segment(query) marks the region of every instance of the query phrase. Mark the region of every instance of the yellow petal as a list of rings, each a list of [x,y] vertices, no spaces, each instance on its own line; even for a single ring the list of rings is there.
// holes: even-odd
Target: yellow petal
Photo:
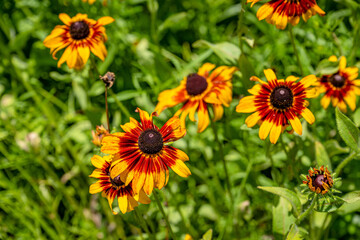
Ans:
[[[300,121],[299,118],[295,116],[293,119],[289,119],[291,125],[294,131],[300,135],[302,135],[302,126]]]
[[[71,22],[71,18],[66,13],[63,13],[59,14],[59,19],[66,25],[70,26]]]
[[[127,212],[128,206],[128,199],[127,195],[122,195],[124,196],[118,196],[118,204],[121,212],[124,214]]]
[[[265,119],[265,121],[261,124],[259,132],[259,136],[261,140],[262,140],[266,139],[269,134],[269,133],[272,128],[274,124],[273,122],[267,119]]]
[[[315,117],[311,111],[307,108],[305,108],[302,112],[301,114],[304,118],[309,124],[313,124],[315,121]]]
[[[273,81],[277,80],[277,78],[273,70],[271,69],[267,69],[265,70],[264,71],[265,75],[268,81]]]
[[[270,135],[270,142],[274,144],[276,143],[281,133],[282,127],[282,125],[278,124],[280,125],[275,124],[274,125],[271,130]]]

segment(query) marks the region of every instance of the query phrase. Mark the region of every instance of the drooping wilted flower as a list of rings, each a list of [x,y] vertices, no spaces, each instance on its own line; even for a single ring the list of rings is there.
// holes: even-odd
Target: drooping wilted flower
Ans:
[[[189,75],[182,80],[179,86],[173,89],[163,91],[159,94],[158,101],[159,101],[155,109],[159,114],[165,109],[183,103],[183,107],[175,113],[175,116],[180,116],[182,127],[185,128],[185,120],[188,115],[191,121],[195,121],[195,112],[198,116],[198,132],[203,132],[210,123],[208,109],[208,104],[212,105],[214,112],[214,121],[221,119],[224,111],[223,106],[228,107],[232,99],[232,79],[233,73],[238,69],[235,67],[221,66],[216,69],[214,64],[209,63],[205,63],[197,72]]]

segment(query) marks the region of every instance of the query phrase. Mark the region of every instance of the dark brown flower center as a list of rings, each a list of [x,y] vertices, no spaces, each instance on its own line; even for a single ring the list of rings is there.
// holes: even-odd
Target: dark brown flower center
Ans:
[[[153,129],[148,129],[141,133],[138,140],[138,144],[141,151],[148,154],[155,154],[161,151],[163,147],[163,138],[162,136],[157,130]]]
[[[72,23],[70,27],[70,34],[72,38],[76,40],[80,40],[85,38],[89,35],[90,31],[88,24],[84,21],[79,21]]]
[[[330,83],[335,87],[340,88],[344,86],[345,82],[345,78],[339,74],[337,74],[339,73],[335,74],[329,78]]]
[[[195,73],[194,73],[187,76],[186,89],[188,93],[188,94],[193,96],[198,95],[204,92],[206,89],[208,85],[208,84],[205,78]]]
[[[272,92],[270,96],[270,101],[272,105],[276,108],[281,109],[286,109],[292,106],[293,100],[293,94],[291,90],[288,87],[284,86],[278,86],[280,87],[276,87]]]
[[[328,179],[325,178],[323,174],[320,174],[319,176],[318,174],[313,182],[314,187],[319,188],[322,190],[324,190],[323,183],[328,183]]]
[[[124,185],[124,182],[121,181],[120,176],[119,174],[117,177],[116,175],[116,177],[112,179],[111,177],[110,179],[111,183],[113,186],[114,187],[120,187]]]

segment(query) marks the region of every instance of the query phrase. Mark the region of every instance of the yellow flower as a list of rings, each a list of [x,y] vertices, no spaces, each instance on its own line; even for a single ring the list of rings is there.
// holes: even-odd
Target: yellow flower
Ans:
[[[61,13],[59,16],[60,20],[66,25],[57,25],[48,37],[45,38],[44,45],[49,48],[54,59],[57,59],[55,55],[60,49],[66,48],[57,65],[59,67],[66,61],[69,68],[82,69],[86,63],[90,55],[90,51],[102,60],[104,60],[107,54],[107,51],[104,42],[108,39],[103,26],[111,23],[115,20],[110,17],[103,17],[96,21],[88,18],[86,14],[77,14],[75,17],[71,18],[65,13]]]
[[[102,192],[102,196],[107,198],[111,209],[114,214],[118,214],[112,210],[112,204],[116,196],[120,210],[124,214],[133,210],[137,205],[138,207],[138,202],[145,204],[150,203],[150,200],[143,190],[139,191],[139,193],[135,194],[132,187],[132,181],[127,186],[121,180],[120,176],[111,177],[110,167],[113,156],[112,155],[101,157],[97,155],[94,155],[91,160],[92,163],[96,168],[90,176],[91,177],[99,179],[96,183],[92,184],[89,191],[92,195],[101,192]]]
[[[301,16],[306,23],[309,18],[317,13],[322,16],[326,13],[317,5],[316,0],[271,0],[260,7],[257,13],[257,18],[260,20],[266,19],[267,22],[274,25],[279,29],[286,29],[287,23],[291,23],[294,26],[298,24]],[[247,3],[252,3],[251,7],[257,2],[261,0],[247,0]]]
[[[248,127],[252,127],[259,123],[260,125],[259,136],[263,141],[270,134],[270,142],[274,144],[276,143],[281,133],[290,125],[291,125],[294,131],[300,135],[302,134],[302,126],[299,117],[302,116],[308,123],[312,124],[315,120],[315,118],[311,111],[307,107],[308,103],[304,98],[311,98],[315,96],[315,92],[314,89],[307,89],[316,81],[316,77],[312,75],[305,77],[300,81],[296,82],[299,78],[292,76],[287,77],[285,81],[277,78],[273,70],[269,69],[263,71],[268,81],[267,83],[254,76],[250,79],[253,81],[257,81],[261,84],[256,84],[253,88],[247,91],[253,95],[241,99],[236,109],[237,112],[246,113],[256,112],[246,118],[245,122]]]
[[[191,173],[189,169],[184,162],[189,160],[188,156],[184,152],[169,145],[168,144],[181,138],[186,135],[186,130],[180,127],[180,122],[178,117],[173,117],[166,122],[164,126],[160,129],[154,124],[152,118],[156,113],[149,114],[141,109],[136,108],[140,115],[141,123],[130,117],[130,122],[120,126],[125,132],[116,133],[105,136],[102,142],[102,146],[101,151],[108,154],[114,154],[114,158],[111,165],[111,178],[120,175],[122,180],[127,186],[132,180],[134,192],[137,193],[142,189],[148,194],[152,193],[154,187],[160,189],[167,184],[169,176],[169,172],[168,168],[170,168],[181,177],[188,177]]]
[[[232,99],[232,82],[231,84],[233,73],[238,69],[234,67],[221,66],[215,69],[215,65],[210,63],[205,63],[197,72],[189,75],[182,80],[179,86],[173,89],[164,91],[159,94],[158,101],[159,101],[155,109],[159,114],[165,109],[169,107],[173,107],[178,104],[183,103],[182,108],[175,113],[175,117],[181,115],[180,119],[183,128],[185,128],[185,120],[188,114],[191,121],[195,121],[195,111],[198,115],[198,132],[204,131],[209,124],[208,103],[212,104],[214,112],[214,121],[221,119],[223,112],[223,105],[228,107]]]
[[[321,100],[321,104],[325,110],[329,105],[331,100],[333,107],[338,106],[342,112],[346,112],[347,110],[346,102],[352,111],[354,111],[356,107],[356,96],[360,94],[360,80],[357,79],[358,75],[358,67],[346,67],[346,57],[342,56],[339,61],[339,68],[338,72],[330,75],[324,75],[319,78],[317,84],[318,88],[317,89],[319,93],[325,93],[324,97]],[[336,62],[338,61],[337,56],[331,56],[328,61]]]

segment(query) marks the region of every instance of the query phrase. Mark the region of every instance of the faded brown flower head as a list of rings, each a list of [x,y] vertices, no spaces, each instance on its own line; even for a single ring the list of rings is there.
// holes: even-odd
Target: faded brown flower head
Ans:
[[[314,168],[309,170],[309,175],[306,176],[307,181],[306,179],[302,182],[307,185],[311,191],[317,193],[315,194],[319,194],[321,193],[323,195],[327,193],[332,187],[334,183],[334,181],[327,167],[322,166],[318,169]]]
[[[92,129],[92,135],[93,139],[92,141],[95,145],[100,147],[101,145],[101,144],[103,137],[104,137],[109,134],[108,129],[107,131],[103,125],[100,126],[96,126],[96,131],[93,131]]]
[[[100,78],[104,83],[106,87],[107,88],[111,88],[113,85],[115,81],[115,74],[112,72],[108,72],[103,76],[99,76]]]

